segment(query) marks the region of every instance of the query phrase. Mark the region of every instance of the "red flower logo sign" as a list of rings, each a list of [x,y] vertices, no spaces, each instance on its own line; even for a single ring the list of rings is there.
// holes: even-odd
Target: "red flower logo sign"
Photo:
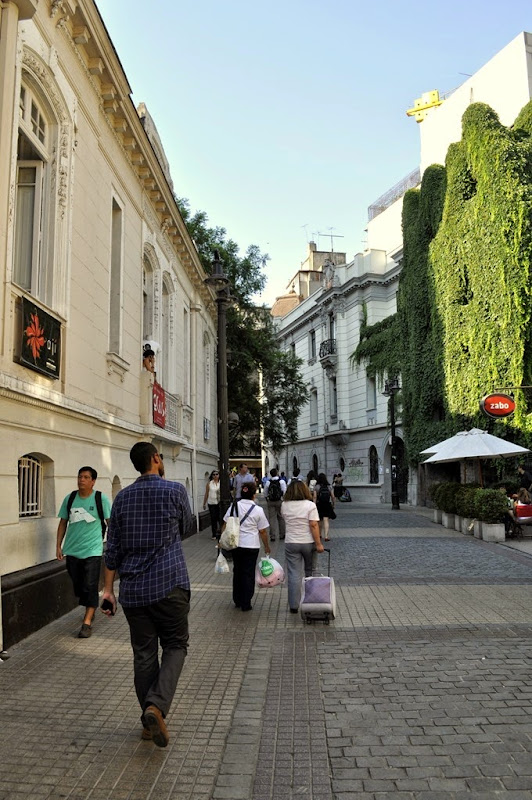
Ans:
[[[36,361],[40,354],[41,349],[45,343],[45,339],[43,335],[44,331],[40,324],[38,315],[35,313],[30,315],[31,321],[30,325],[24,330],[27,338],[26,342],[28,347],[30,348],[34,359]]]

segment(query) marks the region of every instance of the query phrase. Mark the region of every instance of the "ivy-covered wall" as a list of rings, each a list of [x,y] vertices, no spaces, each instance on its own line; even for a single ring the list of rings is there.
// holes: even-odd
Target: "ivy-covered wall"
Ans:
[[[375,326],[363,328],[361,342],[352,357],[377,375],[401,365],[403,426],[409,463],[418,463],[420,450],[460,430],[476,425],[529,447],[532,443],[532,392],[514,391],[518,411],[511,417],[499,422],[489,420],[479,411],[480,398],[498,388],[532,385],[532,101],[523,109],[511,130],[501,125],[495,112],[487,104],[471,104],[464,115],[462,140],[449,148],[445,167],[435,165],[426,170],[420,189],[406,192],[403,207],[403,261],[399,286],[397,314]],[[399,360],[383,365],[383,354],[399,351]],[[382,342],[385,335],[396,337],[400,344]]]

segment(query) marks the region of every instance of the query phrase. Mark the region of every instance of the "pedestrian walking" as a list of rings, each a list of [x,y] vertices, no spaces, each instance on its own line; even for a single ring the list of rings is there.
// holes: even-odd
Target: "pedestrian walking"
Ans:
[[[255,480],[254,476],[250,473],[248,467],[244,462],[239,465],[238,471],[234,477],[233,483],[234,495],[236,499],[240,499],[241,495],[241,490],[244,483],[251,483],[255,484]]]
[[[314,502],[316,503],[320,521],[320,531],[325,541],[329,541],[329,521],[336,518],[336,514],[334,510],[335,498],[327,479],[325,473],[319,473],[314,491]]]
[[[208,507],[211,523],[212,539],[219,539],[220,535],[220,485],[219,472],[215,470],[210,473],[205,492],[203,504],[203,509]]]
[[[80,605],[85,607],[85,613],[78,637],[86,639],[91,636],[93,619],[99,600],[99,582],[103,549],[103,539],[111,511],[111,503],[108,497],[102,493],[93,491],[97,477],[97,471],[89,465],[79,468],[77,481],[78,490],[71,493],[64,498],[58,514],[60,520],[57,531],[56,558],[61,561],[66,556],[67,570],[72,581],[73,589]]]
[[[239,540],[239,546],[231,550],[233,561],[233,600],[235,607],[245,612],[252,610],[251,602],[255,588],[255,569],[260,549],[260,542],[262,541],[266,555],[270,555],[270,547],[268,537],[268,522],[262,508],[254,503],[254,498],[256,491],[255,483],[246,482],[241,487],[241,499],[236,501],[240,523]],[[224,521],[232,514],[229,508],[224,517]],[[225,526],[225,522],[222,528],[222,533]]]
[[[264,492],[267,503],[267,515],[270,528],[270,540],[274,541],[278,538],[285,539],[285,524],[281,512],[281,506],[283,497],[286,491],[286,483],[278,476],[278,472],[276,468],[270,469],[270,479],[265,483]]]
[[[333,477],[333,491],[335,499],[339,500],[343,493],[343,477],[341,473],[335,473]]]
[[[188,642],[188,618],[190,599],[190,584],[181,541],[191,528],[192,519],[187,493],[180,483],[164,480],[163,460],[153,444],[141,441],[131,448],[130,457],[134,467],[140,474],[136,481],[119,492],[115,499],[110,521],[105,559],[105,581],[102,610],[109,616],[115,613],[117,603],[113,587],[116,571],[120,577],[119,599],[129,626],[134,662],[134,680],[137,697],[141,708],[142,738],[152,740],[159,747],[167,747],[169,734],[165,723],[187,652]],[[162,658],[160,664],[158,654],[159,642],[162,648]]]
[[[306,482],[310,491],[312,497],[314,492],[317,481],[317,477],[316,473],[311,469],[307,474]]]
[[[285,551],[285,557],[288,591],[288,600],[291,613],[298,613],[301,597],[302,567],[306,578],[312,576],[314,552],[323,552],[324,548],[320,540],[319,515],[316,505],[312,500],[309,488],[303,481],[293,480],[288,487],[284,496],[281,510],[286,526]]]

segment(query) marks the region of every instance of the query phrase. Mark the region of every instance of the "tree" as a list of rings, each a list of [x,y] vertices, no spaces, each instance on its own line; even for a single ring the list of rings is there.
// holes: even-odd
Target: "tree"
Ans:
[[[263,289],[266,282],[264,270],[269,258],[255,245],[250,245],[241,257],[237,243],[228,237],[224,227],[209,227],[207,212],[199,211],[192,214],[187,200],[177,200],[178,204],[190,234],[195,243],[205,271],[211,274],[214,249],[218,249],[224,270],[230,280],[231,292],[235,302],[229,307],[227,315],[228,387],[229,412],[238,415],[238,422],[230,426],[230,449],[233,454],[260,453],[260,433],[262,427],[264,439],[278,450],[282,440],[295,438],[297,434],[297,421],[301,408],[307,401],[307,391],[299,371],[300,361],[291,354],[281,351],[277,342],[271,316],[265,305],[257,306],[251,298]],[[261,401],[260,392],[260,378],[261,374],[263,388]]]

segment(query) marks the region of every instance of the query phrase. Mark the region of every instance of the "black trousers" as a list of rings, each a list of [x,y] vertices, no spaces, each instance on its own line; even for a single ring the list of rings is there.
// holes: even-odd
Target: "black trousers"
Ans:
[[[177,586],[162,600],[152,605],[132,608],[123,608],[130,628],[130,636],[134,659],[134,681],[137,697],[143,712],[149,705],[155,705],[165,717],[169,710],[186,656],[189,636],[188,631],[188,617],[190,601],[190,591]],[[159,641],[162,649],[162,658],[159,664]]]
[[[101,556],[95,556],[82,559],[73,556],[67,555],[66,560],[67,570],[72,581],[74,593],[79,601],[79,605],[87,607],[97,608],[99,604],[99,583],[101,564]]]
[[[238,547],[230,551],[233,558],[233,601],[236,606],[246,610],[251,607],[251,600],[254,594],[255,588],[255,569],[259,552],[259,548],[244,548]]]
[[[212,534],[213,537],[219,538],[219,528],[220,512],[220,508],[218,504],[208,504],[208,507],[210,515]]]

